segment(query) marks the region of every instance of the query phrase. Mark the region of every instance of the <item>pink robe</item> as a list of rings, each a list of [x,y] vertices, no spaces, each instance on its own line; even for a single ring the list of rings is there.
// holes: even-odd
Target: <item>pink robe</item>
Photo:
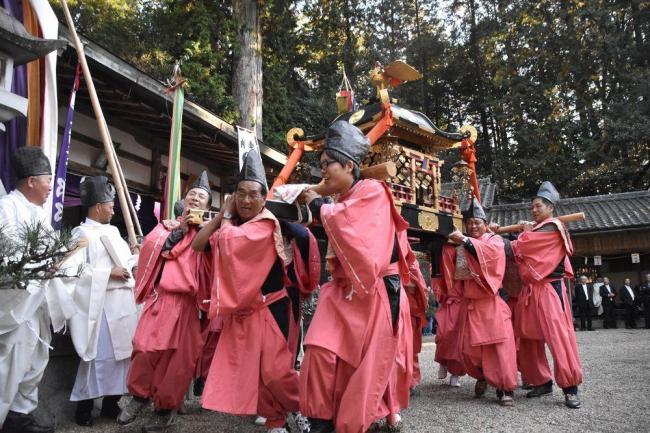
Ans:
[[[427,325],[426,311],[428,306],[428,289],[426,283],[419,267],[417,259],[413,255],[413,260],[409,263],[410,283],[405,289],[408,301],[410,312],[412,328],[413,354],[413,373],[410,388],[413,389],[421,382],[421,375],[419,363],[419,356],[422,346],[422,331]]]
[[[208,287],[206,277],[207,258],[205,253],[196,253],[190,246],[198,230],[191,226],[189,231],[171,250],[163,252],[162,248],[171,231],[170,224],[159,224],[145,238],[140,255],[136,285],[136,301],[145,305],[133,339],[133,353],[127,381],[130,393],[141,398],[153,398],[156,409],[179,409],[193,375],[203,341],[200,328],[199,313],[204,307],[203,301],[208,298]]]
[[[468,374],[479,380],[485,380],[495,388],[506,391],[513,391],[517,385],[517,373],[516,348],[509,307],[501,298],[498,293],[505,270],[506,261],[503,240],[498,236],[491,233],[486,233],[479,238],[469,238],[477,254],[476,258],[466,249],[465,253],[469,267],[473,275],[473,279],[461,281],[462,287],[465,317],[461,319],[461,352],[463,363]]]
[[[301,410],[304,415],[315,418],[333,420],[337,433],[364,433],[378,416],[380,402],[387,388],[395,360],[399,337],[398,330],[393,328],[387,288],[383,277],[398,274],[403,284],[408,283],[408,266],[405,260],[408,244],[405,231],[408,226],[394,208],[390,191],[385,184],[374,180],[361,180],[342,196],[338,203],[322,205],[320,213],[322,222],[335,256],[328,257],[332,280],[321,287],[318,305],[305,340],[306,352],[301,375]],[[397,262],[390,264],[396,233],[398,241],[399,258]]]
[[[455,258],[455,247],[451,245],[443,245],[442,252],[441,277],[432,278],[432,284],[437,300],[440,305],[436,315],[437,328],[435,340],[436,344],[435,361],[447,368],[452,375],[463,376],[466,372],[461,355],[460,341],[462,325],[460,320],[465,317],[465,306],[462,302],[462,282],[454,280]]]
[[[422,337],[422,328],[426,322],[425,312],[428,301],[427,288],[416,258],[409,246],[406,260],[409,265],[409,284],[401,290],[400,303],[400,318],[398,324],[398,333],[399,339],[395,361],[387,389],[380,405],[378,419],[386,417],[390,425],[394,425],[396,421],[396,415],[409,406],[410,392],[420,382],[420,373],[418,361],[418,355],[421,349]]]
[[[298,375],[294,368],[294,354],[269,308],[274,303],[287,299],[286,289],[282,288],[265,296],[261,289],[277,259],[286,260],[278,220],[265,208],[257,217],[239,226],[224,226],[210,238],[214,260],[214,272],[210,310],[210,317],[222,316],[223,327],[204,390],[202,404],[207,409],[239,415],[260,415],[267,418],[267,428],[283,427],[288,412],[294,412],[299,410],[298,385]],[[318,254],[317,249],[310,254]]]
[[[378,420],[387,417],[389,424],[394,425],[396,421],[395,416],[400,413],[402,409],[406,409],[409,405],[411,384],[413,383],[414,367],[413,328],[409,308],[409,302],[405,290],[402,289],[400,299],[400,311],[398,323],[398,339],[397,350],[388,385],[381,402],[376,416]]]
[[[552,218],[544,221],[534,227],[533,231],[524,232],[511,244],[515,258],[519,264],[521,278],[524,285],[520,294],[516,310],[515,330],[519,341],[519,362],[523,381],[536,386],[551,381],[552,377],[545,351],[544,344],[548,345],[554,361],[554,374],[557,384],[563,388],[576,386],[582,383],[583,374],[574,331],[571,307],[564,283],[561,279],[548,277],[563,261],[565,269],[565,278],[573,277],[573,273],[569,259],[573,251],[572,243],[564,225],[558,219]],[[548,223],[556,225],[558,231],[540,232],[535,230]],[[561,283],[561,299],[551,283],[555,280]]]

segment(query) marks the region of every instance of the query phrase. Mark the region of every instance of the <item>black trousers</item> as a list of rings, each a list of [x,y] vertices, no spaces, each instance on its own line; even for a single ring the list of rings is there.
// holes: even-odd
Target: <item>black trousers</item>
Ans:
[[[616,314],[615,303],[612,301],[608,301],[604,299],[602,303],[603,309],[603,320],[605,329],[613,328],[617,328],[616,319]]]
[[[636,328],[636,318],[637,308],[635,305],[631,305],[626,303],[625,306],[625,327],[628,328]]]
[[[580,318],[580,324],[581,322],[580,329],[583,330],[588,329],[592,329],[592,325],[591,308],[589,303],[584,304],[580,303],[578,307]],[[587,327],[584,326],[586,321]]]
[[[646,329],[650,329],[650,300],[646,300],[644,303],[644,311],[645,323],[645,327]]]

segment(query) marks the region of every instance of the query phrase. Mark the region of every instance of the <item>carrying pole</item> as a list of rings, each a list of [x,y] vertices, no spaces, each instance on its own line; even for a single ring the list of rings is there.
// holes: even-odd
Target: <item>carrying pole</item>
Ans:
[[[131,213],[132,203],[129,207],[130,198],[125,190],[125,183],[123,179],[123,175],[116,161],[116,154],[108,131],[108,127],[101,108],[96,91],[84,52],[82,44],[77,34],[66,0],[59,0],[61,4],[72,39],[73,44],[77,52],[78,59],[80,63],[98,125],[103,144],[106,157],[112,174],[115,187],[121,208],[131,248],[137,245],[137,240]]]

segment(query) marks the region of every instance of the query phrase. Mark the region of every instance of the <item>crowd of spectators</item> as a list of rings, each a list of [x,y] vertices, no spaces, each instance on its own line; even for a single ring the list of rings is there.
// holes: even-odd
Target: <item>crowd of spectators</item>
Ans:
[[[621,314],[626,329],[637,329],[637,319],[643,317],[645,329],[650,329],[650,272],[642,283],[637,286],[632,286],[630,278],[625,278],[622,286],[614,287],[607,276],[598,277],[594,283],[589,283],[587,276],[581,275],[576,282],[573,291],[574,316],[579,330],[593,331],[592,318],[602,318],[604,329],[616,328],[618,319]]]

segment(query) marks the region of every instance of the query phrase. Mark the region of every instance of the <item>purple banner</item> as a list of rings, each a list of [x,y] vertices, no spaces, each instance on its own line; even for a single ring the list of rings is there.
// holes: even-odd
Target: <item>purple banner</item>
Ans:
[[[69,147],[72,130],[76,93],[79,87],[81,69],[79,64],[77,64],[75,78],[71,92],[69,105],[63,134],[62,141],[53,188],[54,194],[53,199],[52,218],[51,225],[56,230],[60,230],[63,226],[63,214],[66,180],[66,175],[68,163]]]
[[[5,123],[6,131],[4,132],[0,131],[0,178],[8,194],[15,186],[14,172],[11,162],[11,156],[15,150],[26,144],[27,121],[26,117],[19,116]],[[24,97],[28,97],[27,80],[27,72],[26,65],[21,65],[14,68],[11,92]],[[22,4],[17,0],[3,0],[2,4],[8,13],[22,23],[23,17]]]

